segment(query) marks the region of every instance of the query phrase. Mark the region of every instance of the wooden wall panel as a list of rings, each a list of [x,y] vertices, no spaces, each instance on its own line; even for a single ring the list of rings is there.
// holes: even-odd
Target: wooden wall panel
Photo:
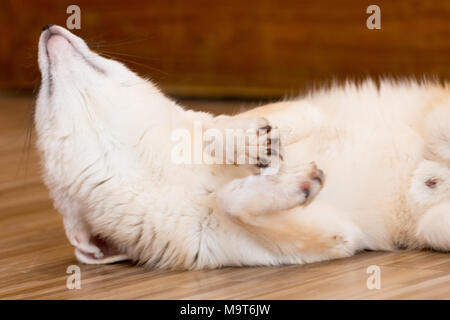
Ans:
[[[65,25],[67,5],[78,4],[82,10],[81,29],[74,32],[80,35],[106,54],[115,56],[143,75],[151,77],[169,94],[200,97],[209,96],[263,97],[293,94],[315,82],[325,79],[389,74],[400,75],[436,75],[441,78],[450,78],[450,1],[417,1],[411,0],[375,1],[381,8],[381,30],[367,30],[365,10],[373,1],[357,0],[317,0],[313,1],[291,0],[245,0],[182,0],[74,1],[26,0],[1,0],[0,5],[0,88],[18,90],[33,88],[39,79],[36,60],[38,36],[43,25],[50,23]]]

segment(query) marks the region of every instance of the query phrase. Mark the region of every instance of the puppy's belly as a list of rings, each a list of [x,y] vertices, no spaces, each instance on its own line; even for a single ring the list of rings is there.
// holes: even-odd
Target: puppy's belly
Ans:
[[[358,127],[351,124],[346,124],[339,128],[319,128],[306,138],[296,143],[285,147],[285,161],[289,163],[295,162],[300,163],[314,161],[325,173],[325,180],[324,187],[314,201],[319,201],[337,209],[341,213],[364,230],[379,238],[389,238],[400,223],[397,218],[411,214],[410,210],[408,188],[410,177],[414,169],[423,158],[423,139],[408,127],[401,124],[396,126],[395,131],[381,130],[379,125],[375,124],[371,127]]]

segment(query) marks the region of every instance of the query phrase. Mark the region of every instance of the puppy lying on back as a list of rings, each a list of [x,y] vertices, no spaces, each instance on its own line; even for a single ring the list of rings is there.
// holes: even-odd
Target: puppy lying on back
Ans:
[[[210,268],[245,265],[275,265],[312,262],[350,256],[361,250],[394,250],[399,247],[450,250],[450,90],[448,85],[385,81],[377,88],[370,80],[359,86],[350,84],[315,93],[298,100],[267,105],[233,117],[188,111],[166,97],[151,83],[141,78],[118,62],[101,57],[90,50],[83,40],[58,26],[49,26],[42,32],[39,44],[39,62],[42,78],[35,118],[39,149],[42,153],[44,178],[56,207],[63,216],[66,233],[78,259],[86,263],[107,263],[125,259],[156,268]],[[203,132],[209,129],[222,133],[229,129],[254,130],[258,134],[245,141],[243,149],[231,149],[223,145],[210,147],[205,157],[218,161],[185,163],[173,160],[178,141],[173,140],[176,130],[193,133],[196,123],[201,123]],[[255,156],[246,150],[261,146],[266,151]],[[235,156],[239,150],[245,161],[238,162]],[[273,148],[280,140],[283,150]]]

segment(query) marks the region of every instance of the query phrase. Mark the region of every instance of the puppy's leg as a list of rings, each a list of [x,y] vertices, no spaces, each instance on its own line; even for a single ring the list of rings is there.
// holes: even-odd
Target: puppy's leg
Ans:
[[[332,207],[312,199],[321,190],[324,179],[322,172],[313,164],[300,168],[288,168],[282,167],[278,175],[272,176],[259,175],[233,180],[217,193],[217,203],[219,210],[231,216],[236,220],[265,246],[276,258],[279,263],[299,263],[320,261],[351,256],[357,251],[371,247],[364,241],[365,237],[359,228],[347,218],[345,214]],[[298,206],[306,203],[306,206]]]
[[[264,168],[270,166],[277,166],[280,156],[280,151],[279,138],[277,134],[277,129],[272,127],[266,119],[261,117],[242,117],[218,116],[211,121],[206,129],[209,130],[213,129],[217,133],[213,139],[205,141],[205,145],[207,152],[218,160],[220,164],[249,165]]]
[[[365,249],[371,249],[370,243],[360,228],[349,219],[346,214],[327,204],[314,200],[306,206],[299,206],[286,210],[275,211],[270,214],[254,215],[238,215],[237,223],[249,233],[245,233],[241,228],[238,232],[246,239],[237,245],[237,250],[236,260],[242,263],[252,265],[252,264],[275,265],[295,263],[309,263],[352,256],[355,252]],[[248,257],[243,256],[239,248],[249,248],[247,237],[258,240],[259,247],[247,251]],[[258,255],[252,255],[252,250],[258,251],[261,247],[266,250],[267,256],[258,257],[262,260],[254,262]],[[222,239],[223,247],[227,247],[230,243],[228,232]]]
[[[251,175],[241,179],[235,179],[229,183],[217,193],[217,202],[220,209],[225,212],[243,221],[250,220],[256,216],[289,209],[304,203],[314,197],[320,190],[322,186],[324,177],[322,172],[313,163],[300,167],[292,167],[288,168],[284,167],[275,175]]]
[[[450,98],[447,99],[436,105],[432,112],[427,117],[425,122],[423,131],[426,144],[426,149],[425,151],[428,158],[431,159],[450,163]]]
[[[244,152],[238,147],[230,151],[225,146],[223,149],[227,156],[222,156],[222,151],[216,158],[221,161],[226,160],[226,163],[235,163],[239,157],[235,157],[235,153],[244,154],[246,158],[251,164],[255,164],[259,167],[276,166],[280,164],[279,160],[282,159],[282,152],[281,147],[287,146],[307,137],[315,130],[321,127],[328,115],[322,110],[306,101],[286,101],[262,106],[234,116],[220,116],[215,118],[209,122],[209,128],[214,128],[224,133],[227,129],[250,131],[256,131],[259,133],[257,139],[252,139],[258,143],[247,143],[245,147],[254,149],[254,145],[258,145],[258,155],[256,158]],[[214,153],[214,147],[211,152]]]
[[[278,134],[282,146],[287,146],[300,140],[306,138],[315,130],[324,124],[324,119],[329,116],[323,110],[305,101],[293,100],[295,101],[285,101],[266,105],[244,112],[234,117],[240,118],[263,117],[268,120],[273,127],[277,127],[279,129]]]
[[[432,249],[443,251],[450,251],[450,202],[447,201],[431,207],[419,221],[416,234],[421,244]]]

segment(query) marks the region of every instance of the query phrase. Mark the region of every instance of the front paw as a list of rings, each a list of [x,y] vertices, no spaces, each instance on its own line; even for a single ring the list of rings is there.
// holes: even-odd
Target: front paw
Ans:
[[[262,117],[246,118],[239,118],[224,116],[220,116],[215,119],[213,125],[208,129],[218,129],[220,134],[219,136],[216,131],[212,135],[215,138],[205,140],[206,153],[215,158],[217,164],[222,164],[247,165],[258,168],[265,168],[271,166],[277,167],[282,158],[280,148],[279,130],[271,125],[268,120]]]
[[[227,149],[227,161],[240,165],[248,165],[255,166],[258,168],[266,168],[270,166],[278,166],[281,159],[282,159],[279,135],[279,130],[271,125],[268,120],[262,117],[255,118],[250,118],[236,119],[238,125],[244,130],[236,131],[235,133],[238,137],[240,133],[245,136],[238,139],[236,144],[234,144],[234,151]],[[229,136],[227,136],[227,142],[229,142]],[[230,155],[233,160],[230,161]]]
[[[273,128],[269,123],[267,125],[258,129],[257,134],[257,140],[256,145],[250,145],[250,151],[252,147],[258,150],[256,156],[251,154],[248,155],[249,158],[256,167],[261,168],[274,167],[278,167],[282,158],[281,152],[280,137],[278,128]]]
[[[305,166],[287,169],[283,167],[280,176],[281,188],[285,188],[284,194],[286,194],[286,201],[289,202],[289,207],[293,207],[299,205],[304,204],[310,201],[320,192],[324,185],[325,177],[323,171],[319,169],[314,162]]]
[[[316,196],[322,188],[324,183],[325,176],[322,170],[318,169],[316,163],[310,163],[311,167],[305,178],[301,179],[300,189],[304,196],[304,202],[309,200]]]

